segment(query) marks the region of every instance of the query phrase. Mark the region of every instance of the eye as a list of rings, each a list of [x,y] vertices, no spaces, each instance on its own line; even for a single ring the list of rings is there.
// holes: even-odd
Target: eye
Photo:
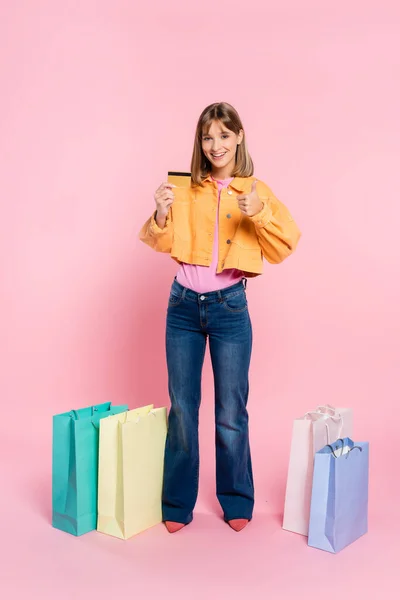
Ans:
[[[222,137],[224,138],[228,138],[229,136],[229,134],[223,134]]]

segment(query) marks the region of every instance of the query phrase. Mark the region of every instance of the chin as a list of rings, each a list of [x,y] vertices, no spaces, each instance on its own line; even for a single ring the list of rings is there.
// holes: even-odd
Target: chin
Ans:
[[[231,161],[230,157],[229,159],[222,161],[224,162],[214,161],[210,161],[213,166],[217,168],[223,168],[229,165]]]

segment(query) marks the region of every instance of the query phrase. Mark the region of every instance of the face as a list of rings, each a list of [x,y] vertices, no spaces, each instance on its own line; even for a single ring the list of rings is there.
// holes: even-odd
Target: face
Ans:
[[[237,145],[241,143],[243,139],[243,132],[241,129],[238,135],[228,129],[219,121],[213,121],[209,131],[203,133],[202,142],[202,149],[206,157],[212,165],[212,174],[217,175],[221,178],[229,178],[235,166]]]

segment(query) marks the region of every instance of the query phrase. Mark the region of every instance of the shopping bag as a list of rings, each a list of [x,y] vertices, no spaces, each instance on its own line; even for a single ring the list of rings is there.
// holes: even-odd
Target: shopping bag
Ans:
[[[123,539],[127,539],[161,522],[162,518],[161,504],[165,445],[167,430],[167,411],[165,407],[154,409],[152,404],[100,421],[99,469],[98,520],[97,528],[100,532]]]
[[[309,546],[335,553],[340,551],[366,533],[368,529],[368,489],[369,467],[369,442],[354,442],[347,437],[325,447],[315,454],[312,492],[308,542]]]
[[[97,522],[97,493],[99,422],[105,417],[128,410],[128,405],[113,406],[109,402],[71,411],[53,416],[52,478],[52,523],[53,527],[78,536],[95,529]]]
[[[308,536],[314,456],[316,452],[327,444],[337,440],[338,438],[353,435],[353,411],[349,408],[335,408],[329,405],[325,405],[308,412],[302,417],[294,420],[285,498],[283,525],[283,529]]]

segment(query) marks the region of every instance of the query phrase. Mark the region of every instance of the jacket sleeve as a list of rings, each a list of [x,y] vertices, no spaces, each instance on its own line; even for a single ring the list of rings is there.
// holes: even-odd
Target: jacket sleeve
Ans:
[[[156,212],[146,221],[139,233],[139,239],[156,251],[161,252],[169,253],[172,248],[174,230],[173,226],[172,213],[170,209],[166,219],[166,223],[163,229],[159,228],[156,222],[155,217]]]
[[[257,214],[249,218],[253,221],[258,239],[263,255],[268,262],[275,264],[279,263],[293,253],[301,236],[301,233],[289,211],[285,205],[276,198],[268,186],[264,184],[259,193],[260,200],[264,203],[262,210]]]

